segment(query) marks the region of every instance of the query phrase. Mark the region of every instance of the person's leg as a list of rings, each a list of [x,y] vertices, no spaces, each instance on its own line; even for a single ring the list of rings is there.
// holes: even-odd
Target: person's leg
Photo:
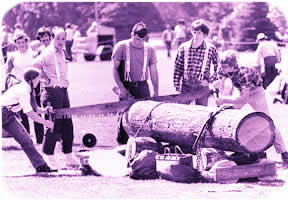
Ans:
[[[24,114],[22,109],[19,113],[21,118],[21,122],[25,128],[28,133],[30,134],[30,127],[28,117],[25,113]]]
[[[54,155],[55,145],[56,147],[56,142],[60,139],[61,135],[61,120],[57,119],[54,122],[54,129],[52,132],[49,128],[47,131],[45,135],[45,137],[43,145],[43,152],[48,155]],[[52,107],[55,108],[53,109],[59,108],[63,105],[62,104],[61,102],[63,97],[62,97],[58,91],[58,89],[52,88],[45,88],[42,93],[41,96],[41,101],[43,106],[45,107],[47,106],[47,102],[50,102]],[[46,115],[45,118],[47,119],[50,117]]]
[[[196,90],[198,91],[194,91],[197,92],[200,97],[195,100],[195,104],[198,105],[207,106],[208,104],[208,99],[210,94],[210,90],[209,87],[198,87],[200,88]]]
[[[38,144],[42,144],[44,135],[44,128],[43,124],[42,124],[35,122],[34,123],[34,127],[36,138],[37,145]],[[37,105],[40,107],[41,107],[40,97],[41,96],[37,94],[40,94],[40,84],[38,84],[35,90],[36,94],[36,97],[35,97]]]
[[[14,119],[10,121],[11,122],[5,125],[4,124],[2,128],[6,131],[12,136],[13,136],[15,140],[19,143],[35,169],[40,166],[45,165],[47,165],[40,153],[36,150],[32,140],[24,127],[15,117]]]

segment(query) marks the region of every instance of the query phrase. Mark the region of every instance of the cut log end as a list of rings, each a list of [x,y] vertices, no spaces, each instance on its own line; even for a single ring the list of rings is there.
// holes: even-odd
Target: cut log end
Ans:
[[[238,143],[245,149],[249,152],[263,152],[273,144],[275,133],[274,134],[275,127],[273,122],[272,119],[265,114],[260,112],[257,112],[249,114],[247,116],[242,119],[236,131],[236,135]]]

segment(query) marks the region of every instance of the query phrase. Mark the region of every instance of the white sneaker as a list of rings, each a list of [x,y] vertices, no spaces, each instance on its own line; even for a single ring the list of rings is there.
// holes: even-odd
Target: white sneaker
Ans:
[[[45,157],[47,158],[48,166],[52,169],[58,169],[59,165],[58,166],[58,161],[56,159],[54,155],[47,155],[46,153]]]
[[[66,163],[66,167],[68,168],[72,168],[75,169],[73,168],[78,168],[80,167],[80,163],[79,159],[75,157],[73,153],[69,153],[65,154]]]

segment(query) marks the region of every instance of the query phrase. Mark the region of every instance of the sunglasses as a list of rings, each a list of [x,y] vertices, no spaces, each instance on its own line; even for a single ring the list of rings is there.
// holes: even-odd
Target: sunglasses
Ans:
[[[141,38],[145,38],[145,36],[146,36],[148,31],[147,30],[146,28],[142,28],[141,30],[137,31],[136,31],[133,33],[137,35]]]

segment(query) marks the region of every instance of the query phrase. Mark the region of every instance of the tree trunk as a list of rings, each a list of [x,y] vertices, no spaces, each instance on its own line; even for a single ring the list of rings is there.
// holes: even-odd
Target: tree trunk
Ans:
[[[209,107],[171,103],[161,103],[153,101],[140,101],[133,104],[127,112],[122,117],[123,126],[128,135],[147,136],[152,137],[158,141],[176,144],[185,147],[192,147],[198,135],[209,118],[211,113],[214,113],[220,109],[216,107]],[[212,147],[228,151],[248,153],[262,152],[269,148],[274,142],[274,133],[275,127],[272,119],[262,112],[250,112],[245,110],[233,109],[227,109],[218,113],[215,118],[210,127],[210,131],[203,132],[203,147]]]

